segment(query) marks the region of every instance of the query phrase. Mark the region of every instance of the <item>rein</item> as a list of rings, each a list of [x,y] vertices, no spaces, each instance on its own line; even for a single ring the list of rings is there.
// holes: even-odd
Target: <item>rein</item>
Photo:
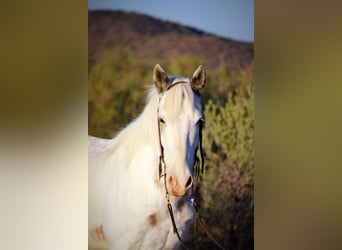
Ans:
[[[164,148],[161,141],[160,123],[159,114],[159,106],[157,112],[158,134],[159,144],[160,148],[159,165],[159,178],[164,177],[165,197],[167,202],[167,206],[170,216],[173,227],[173,231],[177,236],[179,240],[186,249],[190,249],[181,238],[178,231],[174,216],[173,211],[172,205],[170,201],[170,195],[168,191],[167,184],[167,178],[166,165],[164,157]],[[202,128],[203,124],[202,120],[199,124],[199,144],[196,148],[194,158],[195,158],[194,165],[196,170],[195,175],[200,176],[200,170],[202,174],[204,170],[204,157],[202,145]],[[195,214],[195,224],[197,218],[204,231],[208,236],[220,249],[224,249],[220,244],[216,242],[209,232],[204,222],[199,213],[197,205],[195,201],[194,193],[192,191],[191,198],[191,203],[194,208]],[[187,82],[180,80],[182,81],[177,81],[167,87],[166,91],[167,91],[176,85]],[[197,155],[198,147],[200,147],[201,163],[201,171],[198,166],[199,162],[199,159]],[[160,97],[159,100],[160,103]]]

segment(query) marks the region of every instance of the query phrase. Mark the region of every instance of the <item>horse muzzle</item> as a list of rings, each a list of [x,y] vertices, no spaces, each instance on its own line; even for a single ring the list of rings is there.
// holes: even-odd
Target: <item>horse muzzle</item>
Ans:
[[[174,196],[184,196],[188,190],[192,187],[193,181],[192,177],[190,176],[184,181],[179,181],[177,177],[171,175],[168,179],[168,183],[170,194]]]

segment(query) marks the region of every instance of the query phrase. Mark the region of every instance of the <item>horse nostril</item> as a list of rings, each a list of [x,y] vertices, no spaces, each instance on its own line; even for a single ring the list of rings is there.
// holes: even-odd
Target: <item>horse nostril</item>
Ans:
[[[185,185],[185,188],[190,188],[192,184],[193,180],[192,182],[192,178],[190,175]]]

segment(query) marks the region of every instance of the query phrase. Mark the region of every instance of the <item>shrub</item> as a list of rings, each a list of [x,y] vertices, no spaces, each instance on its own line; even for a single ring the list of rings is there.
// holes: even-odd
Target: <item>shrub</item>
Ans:
[[[253,249],[253,217],[254,204],[253,200],[254,174],[254,86],[250,83],[246,88],[242,85],[227,94],[227,102],[223,105],[219,103],[209,100],[205,107],[205,127],[203,131],[203,142],[206,158],[206,170],[199,183],[199,202],[201,215],[206,222],[209,230],[215,239],[227,248],[232,249]],[[204,233],[197,235],[190,235],[189,242],[195,249],[205,249],[215,247],[209,239]]]
[[[88,133],[92,135],[107,138],[111,138],[122,128],[141,112],[145,102],[146,87],[150,85],[152,78],[151,70],[152,66],[143,64],[127,49],[119,48],[107,53],[105,57],[97,64],[90,68],[88,78]]]

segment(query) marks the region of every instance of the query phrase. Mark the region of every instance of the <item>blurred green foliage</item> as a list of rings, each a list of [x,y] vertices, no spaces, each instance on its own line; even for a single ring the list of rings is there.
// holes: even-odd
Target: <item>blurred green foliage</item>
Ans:
[[[254,87],[251,82],[246,88],[242,85],[227,93],[227,101],[223,104],[217,101],[209,100],[205,107],[205,126],[203,132],[203,142],[206,159],[206,169],[205,174],[201,179],[198,188],[200,195],[200,209],[202,217],[204,218],[211,233],[215,239],[227,248],[232,249],[253,249],[254,189]],[[194,234],[191,239],[196,249],[211,249],[214,247],[205,234]]]
[[[117,48],[102,59],[101,63],[95,65],[89,69],[88,84],[88,133],[96,136],[109,138],[113,137],[116,132],[122,128],[141,112],[145,102],[145,90],[152,78],[151,67],[142,63],[131,54],[129,50],[121,48]]]
[[[204,174],[196,185],[197,194],[196,198],[199,205],[201,215],[204,219],[209,230],[216,240],[226,248],[233,249],[253,249],[254,205],[253,193],[254,181],[254,104],[253,66],[241,70],[239,75],[234,74],[225,66],[223,58],[222,62],[216,70],[207,71],[207,86],[202,98],[205,116],[205,126],[203,130],[203,143],[206,159],[206,166]],[[106,138],[111,138],[141,112],[145,104],[146,90],[152,83],[152,71],[155,63],[160,63],[169,75],[179,75],[190,77],[199,64],[206,66],[204,62],[193,56],[186,54],[168,61],[156,58],[151,64],[139,59],[126,48],[122,47],[108,52],[96,65],[89,64],[88,101],[88,134]],[[191,229],[186,242],[193,249],[215,249],[215,246],[197,225],[196,232]]]

